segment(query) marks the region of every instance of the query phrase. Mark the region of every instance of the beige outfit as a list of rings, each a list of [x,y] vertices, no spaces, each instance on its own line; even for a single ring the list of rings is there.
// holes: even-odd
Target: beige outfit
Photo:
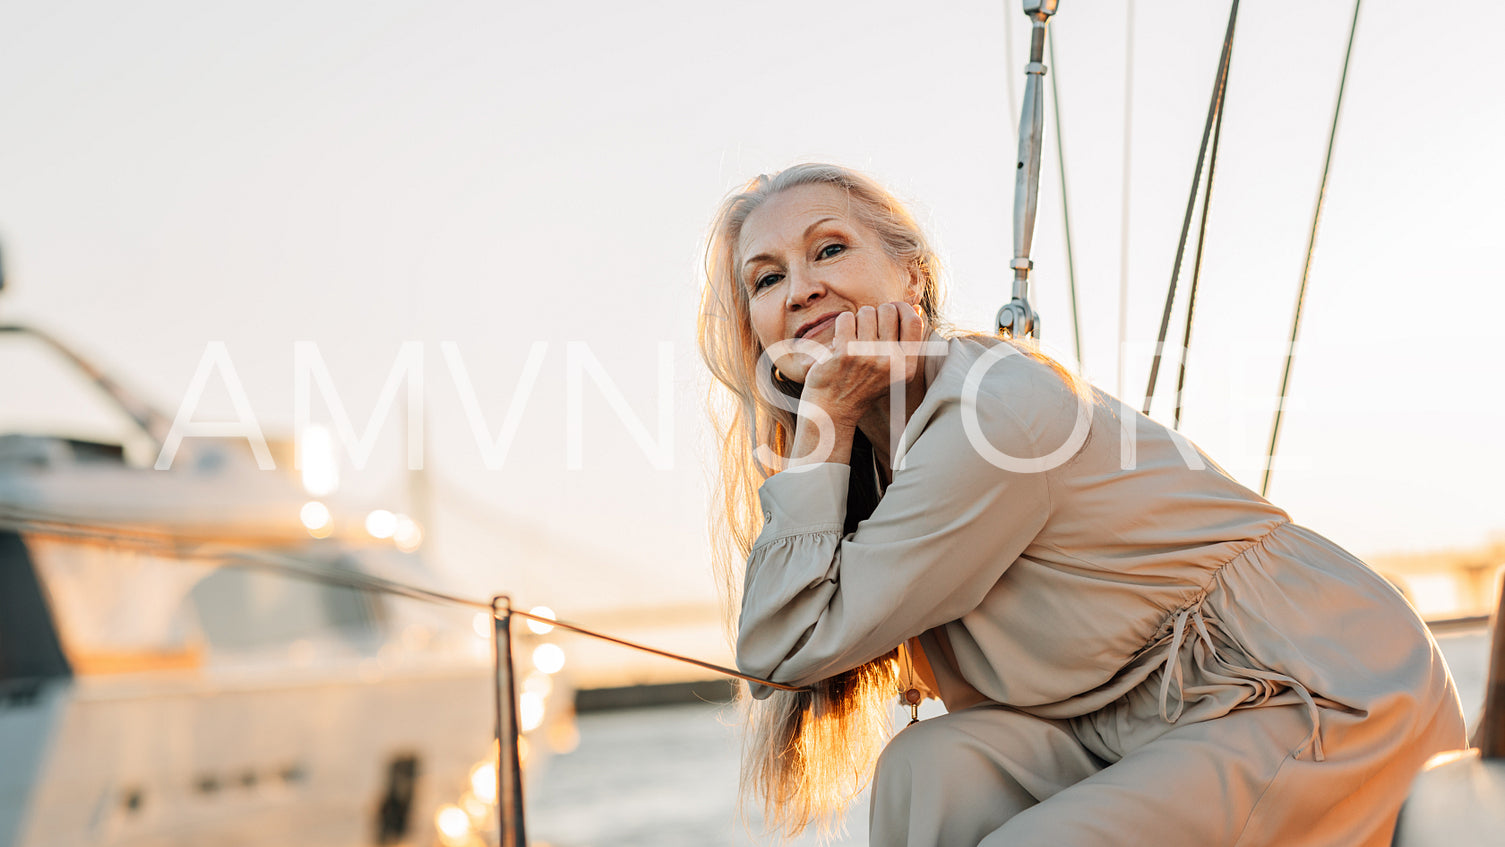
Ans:
[[[874,782],[872,845],[1383,845],[1414,773],[1433,753],[1465,746],[1462,712],[1449,673],[1427,629],[1397,592],[1357,559],[1232,479],[1187,440],[1097,390],[1080,400],[1048,366],[984,336],[950,339],[946,356],[927,359],[930,387],[903,433],[904,457],[872,515],[843,535],[849,466],[829,463],[774,475],[759,490],[766,523],[748,561],[737,660],[743,671],[784,683],[808,684],[873,659],[917,637],[949,713],[903,730],[885,751]]]

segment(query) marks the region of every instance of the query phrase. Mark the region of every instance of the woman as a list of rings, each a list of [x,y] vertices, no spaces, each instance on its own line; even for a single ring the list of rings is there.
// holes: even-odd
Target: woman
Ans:
[[[712,231],[700,323],[702,355],[734,401],[721,422],[723,545],[732,587],[742,583],[737,662],[746,673],[809,690],[792,693],[754,685],[743,785],[761,796],[771,820],[790,833],[837,812],[874,771],[870,836],[873,845],[1382,845],[1413,776],[1430,755],[1465,746],[1461,709],[1448,672],[1425,626],[1394,589],[1355,558],[1232,479],[1189,442],[1088,385],[1021,342],[940,333],[937,259],[903,205],[867,177],[835,166],[802,165],[754,180],[725,202]],[[942,699],[948,714],[909,726],[884,747],[890,697],[923,691]]]

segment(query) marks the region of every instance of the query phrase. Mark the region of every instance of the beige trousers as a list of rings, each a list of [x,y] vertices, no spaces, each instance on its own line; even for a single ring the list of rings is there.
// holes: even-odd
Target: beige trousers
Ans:
[[[1094,847],[1112,845],[1319,845],[1377,847],[1389,845],[1397,811],[1417,770],[1435,751],[1456,746],[1457,718],[1446,707],[1386,739],[1371,734],[1351,751],[1329,738],[1325,761],[1315,762],[1303,747],[1311,726],[1307,711],[1296,704],[1239,709],[1218,718],[1176,726],[1110,764],[1082,747],[1068,722],[1042,719],[997,704],[984,704],[914,724],[898,734],[881,756],[872,790],[870,844],[874,847]]]

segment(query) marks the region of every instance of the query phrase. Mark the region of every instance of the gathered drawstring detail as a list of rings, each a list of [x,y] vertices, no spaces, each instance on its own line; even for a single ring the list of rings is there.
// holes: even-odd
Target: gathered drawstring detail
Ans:
[[[1320,736],[1319,709],[1311,693],[1302,683],[1290,676],[1267,669],[1250,667],[1230,661],[1219,651],[1202,611],[1202,597],[1178,611],[1174,617],[1171,631],[1156,643],[1170,643],[1165,657],[1159,695],[1160,717],[1173,725],[1183,713],[1187,701],[1180,652],[1189,642],[1197,666],[1212,681],[1250,686],[1254,691],[1253,697],[1243,702],[1240,706],[1259,706],[1286,687],[1294,692],[1306,706],[1312,725],[1311,732],[1298,750],[1310,747],[1316,761],[1325,761]],[[1173,681],[1176,689],[1176,704],[1173,711],[1169,706],[1170,692]],[[1188,628],[1193,634],[1188,643]]]

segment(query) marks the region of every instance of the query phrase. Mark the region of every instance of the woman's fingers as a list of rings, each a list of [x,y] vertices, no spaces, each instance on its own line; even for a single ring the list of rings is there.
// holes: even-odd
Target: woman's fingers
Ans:
[[[913,306],[902,301],[863,306],[852,312],[843,312],[836,317],[831,348],[832,356],[812,366],[805,379],[806,389],[804,399],[819,406],[834,419],[855,423],[874,403],[888,397],[897,379],[909,380],[918,370],[919,356],[899,353],[897,343],[922,341],[922,320]],[[853,342],[878,343],[880,349],[857,352],[851,349]],[[902,357],[903,367],[896,374],[894,356]]]
[[[911,304],[903,303],[896,305],[896,313],[900,325],[898,336],[901,341],[918,341],[922,340],[923,323],[917,308]]]
[[[849,312],[843,312],[837,316],[834,322],[833,351],[839,355],[845,352],[847,344],[857,338],[857,317]]]
[[[894,341],[901,340],[899,308],[894,302],[880,304],[876,309],[876,319],[877,329],[875,340],[888,341]]]
[[[857,332],[856,339],[860,341],[871,341],[878,340],[877,329],[878,325],[877,312],[872,306],[861,306],[856,313]]]
[[[834,324],[833,352],[839,355],[846,354],[845,344],[852,341],[915,341],[921,339],[922,322],[914,306],[903,302],[891,302],[873,306],[862,306],[854,312],[844,312],[838,315]]]

